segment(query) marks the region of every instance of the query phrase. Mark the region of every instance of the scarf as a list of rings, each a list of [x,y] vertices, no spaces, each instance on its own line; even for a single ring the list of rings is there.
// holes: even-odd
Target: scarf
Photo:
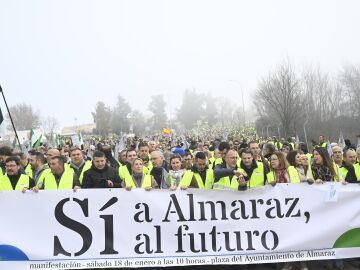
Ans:
[[[174,182],[175,185],[178,186],[184,173],[185,173],[185,170],[181,169],[177,171],[170,170],[169,173],[172,178],[173,178]]]
[[[334,181],[334,176],[332,172],[331,172],[329,168],[323,165],[321,165],[313,164],[312,167],[313,176],[316,181],[316,179],[320,179],[323,181],[328,181],[326,182]]]
[[[276,175],[277,183],[288,183],[288,178],[286,177],[287,171],[286,169],[281,169],[283,170],[276,170]]]

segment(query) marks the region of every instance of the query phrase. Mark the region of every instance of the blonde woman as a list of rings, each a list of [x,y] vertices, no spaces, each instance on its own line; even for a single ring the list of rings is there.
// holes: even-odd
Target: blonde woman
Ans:
[[[137,158],[132,162],[131,167],[131,171],[132,171],[131,175],[126,175],[124,183],[124,187],[129,191],[133,188],[143,188],[147,190],[151,190],[153,188],[157,187],[157,184],[153,176],[146,174],[145,175],[143,171],[144,163],[143,165],[143,160],[139,158]]]

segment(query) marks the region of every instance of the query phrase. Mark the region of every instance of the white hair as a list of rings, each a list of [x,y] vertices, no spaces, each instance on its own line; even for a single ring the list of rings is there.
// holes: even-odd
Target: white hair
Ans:
[[[156,154],[160,156],[161,157],[163,158],[161,159],[165,159],[163,152],[158,150],[154,150],[156,151],[152,151],[151,154],[152,156],[152,154]]]

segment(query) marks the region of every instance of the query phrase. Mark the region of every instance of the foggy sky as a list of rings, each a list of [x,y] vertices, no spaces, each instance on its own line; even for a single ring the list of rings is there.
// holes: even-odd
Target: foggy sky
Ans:
[[[212,92],[214,96],[227,95],[241,104],[241,89],[245,91],[246,107],[250,108],[250,97],[256,88],[258,80],[287,57],[298,67],[319,63],[322,69],[336,75],[345,63],[360,63],[359,11],[360,1],[332,0],[284,1],[263,0],[235,1],[183,0],[179,1],[163,0],[92,1],[88,0],[64,1],[35,0],[0,0],[0,81],[10,106],[24,101],[31,104],[45,116],[55,116],[62,126],[74,125],[77,117],[77,124],[93,122],[91,114],[98,100],[114,106],[118,93],[129,101],[132,108],[146,111],[150,96],[163,93],[168,104],[167,112],[175,113],[175,108],[181,103],[182,91],[195,88],[199,92]],[[2,100],[0,106],[5,111]]]

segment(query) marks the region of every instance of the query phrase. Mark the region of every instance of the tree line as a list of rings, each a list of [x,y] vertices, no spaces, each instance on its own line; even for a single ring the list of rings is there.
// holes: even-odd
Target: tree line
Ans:
[[[360,65],[347,64],[334,76],[321,70],[318,66],[305,68],[301,70],[295,67],[289,60],[285,60],[268,73],[268,75],[260,79],[256,88],[253,96],[253,110],[248,103],[246,112],[242,106],[242,102],[227,96],[214,96],[210,93],[200,93],[193,89],[189,89],[184,91],[181,103],[170,115],[166,111],[168,106],[162,94],[152,96],[149,101],[146,112],[134,109],[119,93],[117,97],[115,106],[110,106],[101,101],[97,101],[92,115],[96,128],[93,133],[105,136],[110,133],[132,132],[137,134],[161,132],[164,127],[175,129],[185,130],[198,127],[227,126],[242,125],[253,121],[252,110],[257,112],[255,125],[259,136],[271,136],[286,137],[298,135],[304,141],[306,133],[309,140],[323,134],[336,141],[341,130],[346,137],[353,138],[360,134],[359,128],[360,118]],[[28,104],[19,104],[9,107],[17,130],[26,130],[41,127],[51,134],[59,125],[57,119],[52,117],[42,118],[39,112],[35,110]],[[12,129],[10,124],[7,129]]]
[[[166,113],[166,103],[162,94],[151,97],[148,107],[149,114],[145,114],[137,110],[133,110],[127,101],[120,95],[118,95],[116,104],[113,108],[100,101],[96,104],[95,110],[92,114],[96,127],[95,134],[104,135],[111,133],[130,132],[137,134],[146,133],[161,132],[164,127],[168,128],[184,130],[202,126],[210,126],[219,125],[224,126],[234,124],[242,125],[244,122],[244,117],[242,113],[242,107],[238,106],[228,97],[215,97],[208,93],[206,94],[200,93],[193,89],[184,91],[181,105],[175,109],[173,116]]]
[[[360,65],[348,64],[343,66],[342,70],[333,76],[321,70],[319,66],[306,68],[301,71],[296,69],[289,60],[285,60],[266,76],[260,80],[254,97],[254,103],[258,116],[256,122],[256,126],[259,136],[266,136],[271,135],[285,137],[297,135],[305,140],[305,132],[310,141],[311,138],[315,138],[321,134],[328,136],[335,141],[339,136],[341,130],[346,137],[353,138],[360,134],[359,128],[360,118]]]

